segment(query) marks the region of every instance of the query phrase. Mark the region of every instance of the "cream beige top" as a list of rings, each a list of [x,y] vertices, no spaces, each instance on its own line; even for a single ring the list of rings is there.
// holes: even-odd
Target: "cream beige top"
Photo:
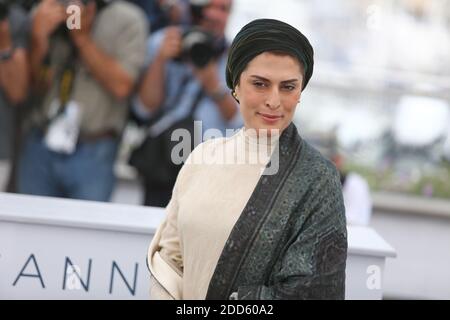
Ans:
[[[232,229],[249,199],[276,145],[275,140],[259,139],[247,130],[241,129],[232,137],[209,140],[199,145],[191,154],[179,174],[170,203],[166,208],[167,214],[166,220],[160,227],[158,238],[154,238],[153,242],[158,241],[159,255],[167,263],[181,276],[180,292],[182,299],[205,299],[208,287],[220,255]]]

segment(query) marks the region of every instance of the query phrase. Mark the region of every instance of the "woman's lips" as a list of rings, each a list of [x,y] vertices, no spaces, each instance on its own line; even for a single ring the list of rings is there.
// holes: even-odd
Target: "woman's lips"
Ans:
[[[274,115],[263,113],[257,112],[257,113],[265,122],[269,124],[273,124],[277,122],[278,120],[282,118],[282,116],[280,115]]]

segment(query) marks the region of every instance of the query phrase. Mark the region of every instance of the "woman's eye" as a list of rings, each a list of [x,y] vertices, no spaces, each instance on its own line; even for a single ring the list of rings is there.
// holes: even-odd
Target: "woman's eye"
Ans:
[[[253,83],[256,87],[260,87],[258,88],[263,87],[266,85],[262,82],[255,82]]]
[[[283,88],[287,89],[285,90],[292,91],[296,89],[296,87],[292,85],[288,85]]]

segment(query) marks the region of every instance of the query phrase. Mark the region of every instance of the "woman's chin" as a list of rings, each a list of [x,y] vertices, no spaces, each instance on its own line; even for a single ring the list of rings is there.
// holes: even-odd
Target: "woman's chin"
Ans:
[[[285,129],[286,125],[283,121],[278,121],[275,123],[271,123],[269,124],[265,122],[261,121],[254,121],[254,122],[246,124],[246,129],[251,129],[254,131],[259,135],[273,136],[279,136],[284,129]]]
[[[274,136],[274,137],[280,135],[282,130],[279,127],[275,126],[261,126],[256,129],[258,136],[267,136],[269,137]]]

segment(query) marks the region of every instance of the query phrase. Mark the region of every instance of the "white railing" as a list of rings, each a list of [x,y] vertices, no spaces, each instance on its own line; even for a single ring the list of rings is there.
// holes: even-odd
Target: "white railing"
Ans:
[[[148,274],[145,259],[148,245],[155,231],[165,214],[163,209],[135,206],[29,196],[0,193],[0,299],[148,299]],[[358,227],[348,227],[349,248],[347,264],[346,299],[378,299],[382,297],[386,257],[395,257],[395,252],[372,228]]]

